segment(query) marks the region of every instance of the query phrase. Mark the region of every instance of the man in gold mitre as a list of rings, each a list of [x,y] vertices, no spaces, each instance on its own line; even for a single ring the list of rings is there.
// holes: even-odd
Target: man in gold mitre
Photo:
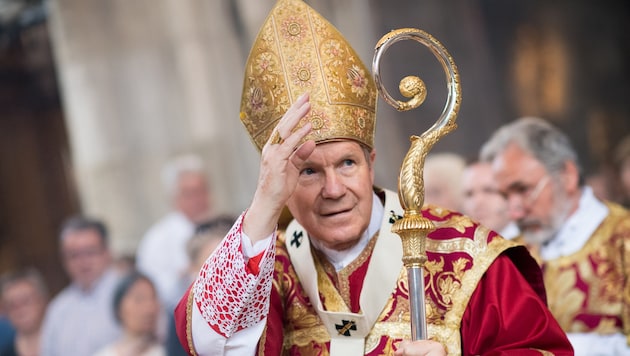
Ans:
[[[276,4],[257,37],[247,62],[240,117],[262,155],[258,183],[251,205],[240,216],[217,250],[207,259],[198,276],[176,309],[178,336],[188,352],[194,355],[459,355],[504,354],[535,355],[545,354],[572,355],[571,345],[546,306],[544,289],[538,267],[525,248],[512,243],[456,212],[430,206],[421,212],[438,227],[428,235],[425,275],[428,333],[430,340],[410,341],[409,291],[400,238],[391,232],[391,225],[404,214],[395,192],[374,188],[374,134],[377,91],[366,67],[338,31],[315,11],[299,0],[281,0]],[[285,205],[294,219],[284,229],[277,226]]]

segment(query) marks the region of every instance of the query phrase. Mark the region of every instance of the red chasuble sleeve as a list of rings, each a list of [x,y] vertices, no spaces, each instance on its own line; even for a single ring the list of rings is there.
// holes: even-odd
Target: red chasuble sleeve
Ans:
[[[177,336],[181,345],[187,353],[187,354],[192,355],[190,341],[189,343],[188,336],[189,334],[187,317],[189,312],[188,307],[192,302],[188,299],[192,296],[191,292],[192,284],[188,289],[184,295],[180,300],[174,311],[176,330]]]
[[[471,298],[464,314],[461,327],[463,351],[463,355],[541,355],[542,350],[558,355],[573,355],[573,350],[565,334],[551,314],[545,303],[529,284],[507,255],[503,254],[497,258],[482,278]]]
[[[267,321],[266,328],[258,345],[257,355],[281,355],[283,352],[283,344],[284,332],[283,328],[284,324],[284,309],[282,300],[276,288],[272,288],[270,302],[270,308],[267,317]]]

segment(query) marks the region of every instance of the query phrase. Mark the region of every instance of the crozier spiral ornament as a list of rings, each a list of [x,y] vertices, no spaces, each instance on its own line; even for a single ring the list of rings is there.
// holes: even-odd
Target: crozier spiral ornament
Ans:
[[[423,170],[425,158],[432,147],[444,136],[457,127],[455,122],[461,101],[461,89],[457,67],[444,46],[431,35],[419,29],[404,28],[394,30],[382,37],[376,45],[373,63],[373,74],[378,91],[387,103],[400,111],[408,111],[421,105],[426,97],[426,86],[420,78],[415,76],[408,76],[402,79],[399,86],[400,94],[410,99],[405,102],[394,99],[383,85],[380,75],[380,61],[386,50],[393,44],[402,40],[413,40],[421,43],[430,49],[441,64],[446,75],[448,94],[444,109],[435,124],[419,136],[414,135],[410,137],[411,145],[403,161],[398,181],[398,195],[402,206],[405,210],[404,216],[393,224],[392,230],[401,237],[403,248],[403,261],[408,273],[412,340],[428,339],[427,331],[423,268],[427,259],[425,247],[427,234],[435,228],[432,222],[422,216],[421,211],[424,200],[424,191]]]

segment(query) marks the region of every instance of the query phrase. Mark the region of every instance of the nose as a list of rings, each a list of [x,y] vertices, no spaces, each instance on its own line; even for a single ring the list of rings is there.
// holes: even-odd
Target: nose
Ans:
[[[525,217],[525,208],[521,199],[513,195],[507,198],[509,215],[511,220],[517,221]]]
[[[327,199],[337,199],[345,194],[346,188],[342,178],[336,172],[332,171],[330,172],[326,172],[324,180],[324,185],[322,191],[322,196]]]

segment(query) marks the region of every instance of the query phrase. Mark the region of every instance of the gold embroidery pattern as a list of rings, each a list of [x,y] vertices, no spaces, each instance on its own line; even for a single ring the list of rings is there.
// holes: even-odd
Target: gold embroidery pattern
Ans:
[[[429,238],[428,243],[429,264],[425,270],[428,319],[432,321],[427,325],[430,338],[445,344],[449,355],[461,355],[461,337],[460,332],[461,320],[478,282],[496,258],[507,249],[518,245],[513,242],[497,238],[488,243],[489,230],[475,225],[467,219],[453,216],[457,219],[443,221],[441,226],[455,228],[448,232],[453,237]],[[292,349],[306,355],[315,354],[328,355],[325,344],[330,341],[329,335],[312,307],[305,298],[294,271],[289,267],[285,277],[293,282],[281,282],[284,287],[290,286],[291,290],[284,299],[290,301],[286,314],[287,322],[285,329],[284,351]],[[397,341],[410,338],[409,309],[409,301],[406,269],[402,268],[395,290],[366,339],[365,347],[366,353],[375,352],[385,352],[386,347],[395,347]],[[458,232],[465,231],[470,227],[475,230],[471,238],[458,237]],[[361,265],[357,264],[348,269],[349,273],[344,278],[348,276]],[[320,292],[326,301],[331,300],[323,290],[320,284]],[[315,262],[322,267],[318,274],[323,271],[327,264]],[[285,252],[277,252],[277,256],[284,256]],[[334,310],[332,306],[327,305],[325,309]],[[328,282],[332,285],[331,279],[326,274]],[[340,273],[338,279],[343,279]]]
[[[357,258],[344,268],[337,273],[337,277],[339,285],[339,291],[344,300],[349,307],[351,307],[350,294],[350,285],[349,280],[351,275],[370,258],[378,237],[379,232],[377,231],[375,235],[370,240],[367,245]]]
[[[543,266],[545,286],[547,290],[549,307],[563,329],[568,332],[596,332],[607,334],[625,331],[627,336],[629,331],[628,300],[628,276],[630,265],[628,251],[624,249],[630,238],[630,214],[617,205],[609,204],[610,214],[596,230],[581,250],[571,255],[544,262]],[[581,318],[585,316],[590,319],[599,318],[597,325],[587,325]],[[620,330],[621,323],[624,329]]]
[[[314,259],[316,269],[319,292],[322,297],[324,304],[324,309],[329,311],[344,312],[350,312],[349,304],[343,299],[323,268],[319,258]]]
[[[365,353],[373,352],[380,343],[381,339],[384,337],[388,338],[389,342],[396,340],[411,339],[411,331],[409,322],[404,323],[402,322],[386,322],[377,322],[374,326],[371,332],[367,336],[365,345]],[[383,353],[389,355],[391,354]]]
[[[468,301],[475,289],[477,284],[487,269],[500,253],[517,244],[501,239],[496,239],[489,243],[485,252],[474,259],[475,263],[469,270],[462,271],[462,260],[455,260],[452,264],[457,272],[447,272],[448,276],[459,276],[459,289],[453,289],[445,300],[450,300],[450,304],[439,308],[435,307],[433,311],[443,317],[439,324],[430,323],[428,327],[429,337],[446,345],[449,356],[461,354],[460,327],[461,319],[467,306]],[[383,337],[397,340],[410,339],[408,291],[406,279],[406,272],[402,270],[396,291],[379,317],[377,322],[366,339],[366,353],[374,351],[379,345]],[[288,309],[287,317],[291,324],[290,328],[285,328],[285,338],[284,345],[285,351],[293,346],[302,347],[307,353],[314,344],[323,344],[330,340],[328,333],[311,306],[300,304],[301,300],[297,299]],[[439,275],[440,271],[434,270],[435,274]],[[431,302],[432,298],[428,298],[427,303]]]
[[[194,294],[191,289],[188,296],[187,300],[186,309],[186,336],[189,350],[192,356],[197,356],[192,337],[192,315],[193,311],[192,310],[194,303]]]
[[[294,345],[300,347],[309,346],[311,342],[320,343],[324,343],[330,341],[330,337],[325,327],[319,320],[316,315],[312,315],[307,311],[302,310],[294,315],[297,317],[298,315],[307,316],[311,326],[305,327],[302,325],[294,325],[297,327],[290,330],[286,330],[285,333],[283,348],[287,349]],[[294,321],[300,320],[292,317],[291,320]],[[316,322],[313,322],[313,318],[318,319]],[[294,310],[300,310],[297,306]],[[300,308],[304,310],[304,307]]]
[[[452,248],[465,254],[461,257],[454,259],[446,269],[444,257],[438,255],[425,264],[429,280],[426,286],[427,304],[427,313],[428,331],[431,338],[445,344],[449,355],[459,355],[461,351],[460,327],[462,318],[468,303],[476,287],[478,282],[496,258],[509,247],[516,246],[516,244],[502,239],[495,239],[486,245],[489,230],[482,228],[476,228],[473,242],[466,242],[464,238],[460,239],[437,240],[431,241],[431,245],[435,250],[426,249],[428,253],[447,252]]]

